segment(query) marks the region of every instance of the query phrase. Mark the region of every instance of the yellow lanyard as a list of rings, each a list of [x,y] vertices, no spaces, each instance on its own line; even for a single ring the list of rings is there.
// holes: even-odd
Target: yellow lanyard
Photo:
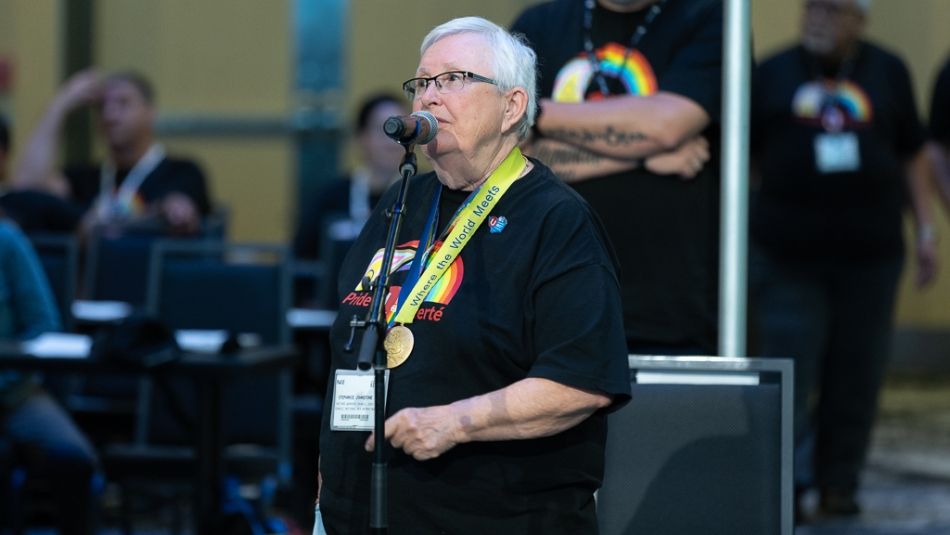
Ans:
[[[504,160],[478,189],[469,203],[461,209],[447,226],[451,231],[431,257],[425,270],[413,286],[408,296],[396,314],[395,323],[408,324],[412,323],[416,313],[430,291],[443,276],[500,199],[523,172],[526,163],[519,148],[515,147]],[[424,251],[417,250],[416,254],[424,254]]]

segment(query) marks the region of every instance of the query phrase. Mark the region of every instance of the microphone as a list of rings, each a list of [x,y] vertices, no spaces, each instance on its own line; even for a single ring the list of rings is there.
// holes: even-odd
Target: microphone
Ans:
[[[438,121],[431,113],[424,111],[419,111],[407,116],[393,116],[387,119],[383,126],[384,133],[389,137],[398,142],[405,145],[414,143],[421,145],[427,144],[435,138],[438,130]]]

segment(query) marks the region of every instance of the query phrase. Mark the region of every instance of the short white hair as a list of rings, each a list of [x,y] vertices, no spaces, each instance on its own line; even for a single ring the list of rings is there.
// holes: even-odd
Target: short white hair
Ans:
[[[526,139],[535,120],[537,101],[537,55],[527,44],[523,36],[512,34],[496,24],[481,17],[463,17],[453,19],[438,26],[429,32],[423,40],[419,54],[423,54],[434,44],[445,37],[466,33],[471,33],[483,36],[488,43],[488,49],[492,55],[492,64],[493,72],[491,76],[496,82],[499,91],[507,91],[516,87],[522,87],[527,91],[528,101],[526,111],[516,128],[520,139]]]

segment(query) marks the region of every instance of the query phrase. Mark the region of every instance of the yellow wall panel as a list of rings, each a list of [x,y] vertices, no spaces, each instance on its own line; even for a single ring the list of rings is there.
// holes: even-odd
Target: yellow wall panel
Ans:
[[[49,100],[53,95],[60,76],[60,19],[61,5],[57,0],[0,0],[0,49],[0,55],[8,56],[12,61],[14,69],[13,87],[5,111],[9,113],[14,141],[14,157],[16,150],[42,115]]]
[[[169,152],[184,155],[200,155],[203,169],[208,177],[212,197],[230,209],[230,231],[232,239],[243,241],[268,242],[283,241],[292,216],[287,207],[293,205],[290,201],[290,190],[287,185],[291,170],[287,164],[293,160],[290,144],[279,138],[266,140],[233,138],[190,138],[186,140],[173,139],[166,144]]]
[[[134,68],[148,75],[155,83],[161,115],[168,116],[210,115],[225,116],[285,116],[291,111],[292,45],[290,3],[285,1],[235,0],[98,0],[96,52],[101,66],[106,69]],[[214,199],[229,206],[233,239],[276,242],[288,239],[291,231],[287,216],[290,205],[290,193],[294,186],[292,141],[291,137],[226,137],[214,139],[186,136],[177,136],[164,140],[172,153],[187,154],[200,162],[209,175]]]
[[[235,0],[99,0],[97,9],[98,39],[95,49],[101,64],[108,68],[136,67],[154,77],[163,107],[174,111],[283,113],[288,109],[292,63],[289,4],[285,1]]]

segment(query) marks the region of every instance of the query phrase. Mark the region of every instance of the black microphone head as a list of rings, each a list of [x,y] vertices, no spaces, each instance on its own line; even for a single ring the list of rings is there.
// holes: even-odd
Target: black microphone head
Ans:
[[[392,116],[385,121],[383,127],[384,133],[388,136],[394,139],[398,139],[403,136],[405,128],[404,124],[400,117],[396,116]]]
[[[427,128],[423,127],[419,138],[415,142],[420,145],[430,143],[436,136],[438,132],[438,121],[430,112],[424,111],[418,111],[411,114],[411,116],[421,119],[427,124]]]

